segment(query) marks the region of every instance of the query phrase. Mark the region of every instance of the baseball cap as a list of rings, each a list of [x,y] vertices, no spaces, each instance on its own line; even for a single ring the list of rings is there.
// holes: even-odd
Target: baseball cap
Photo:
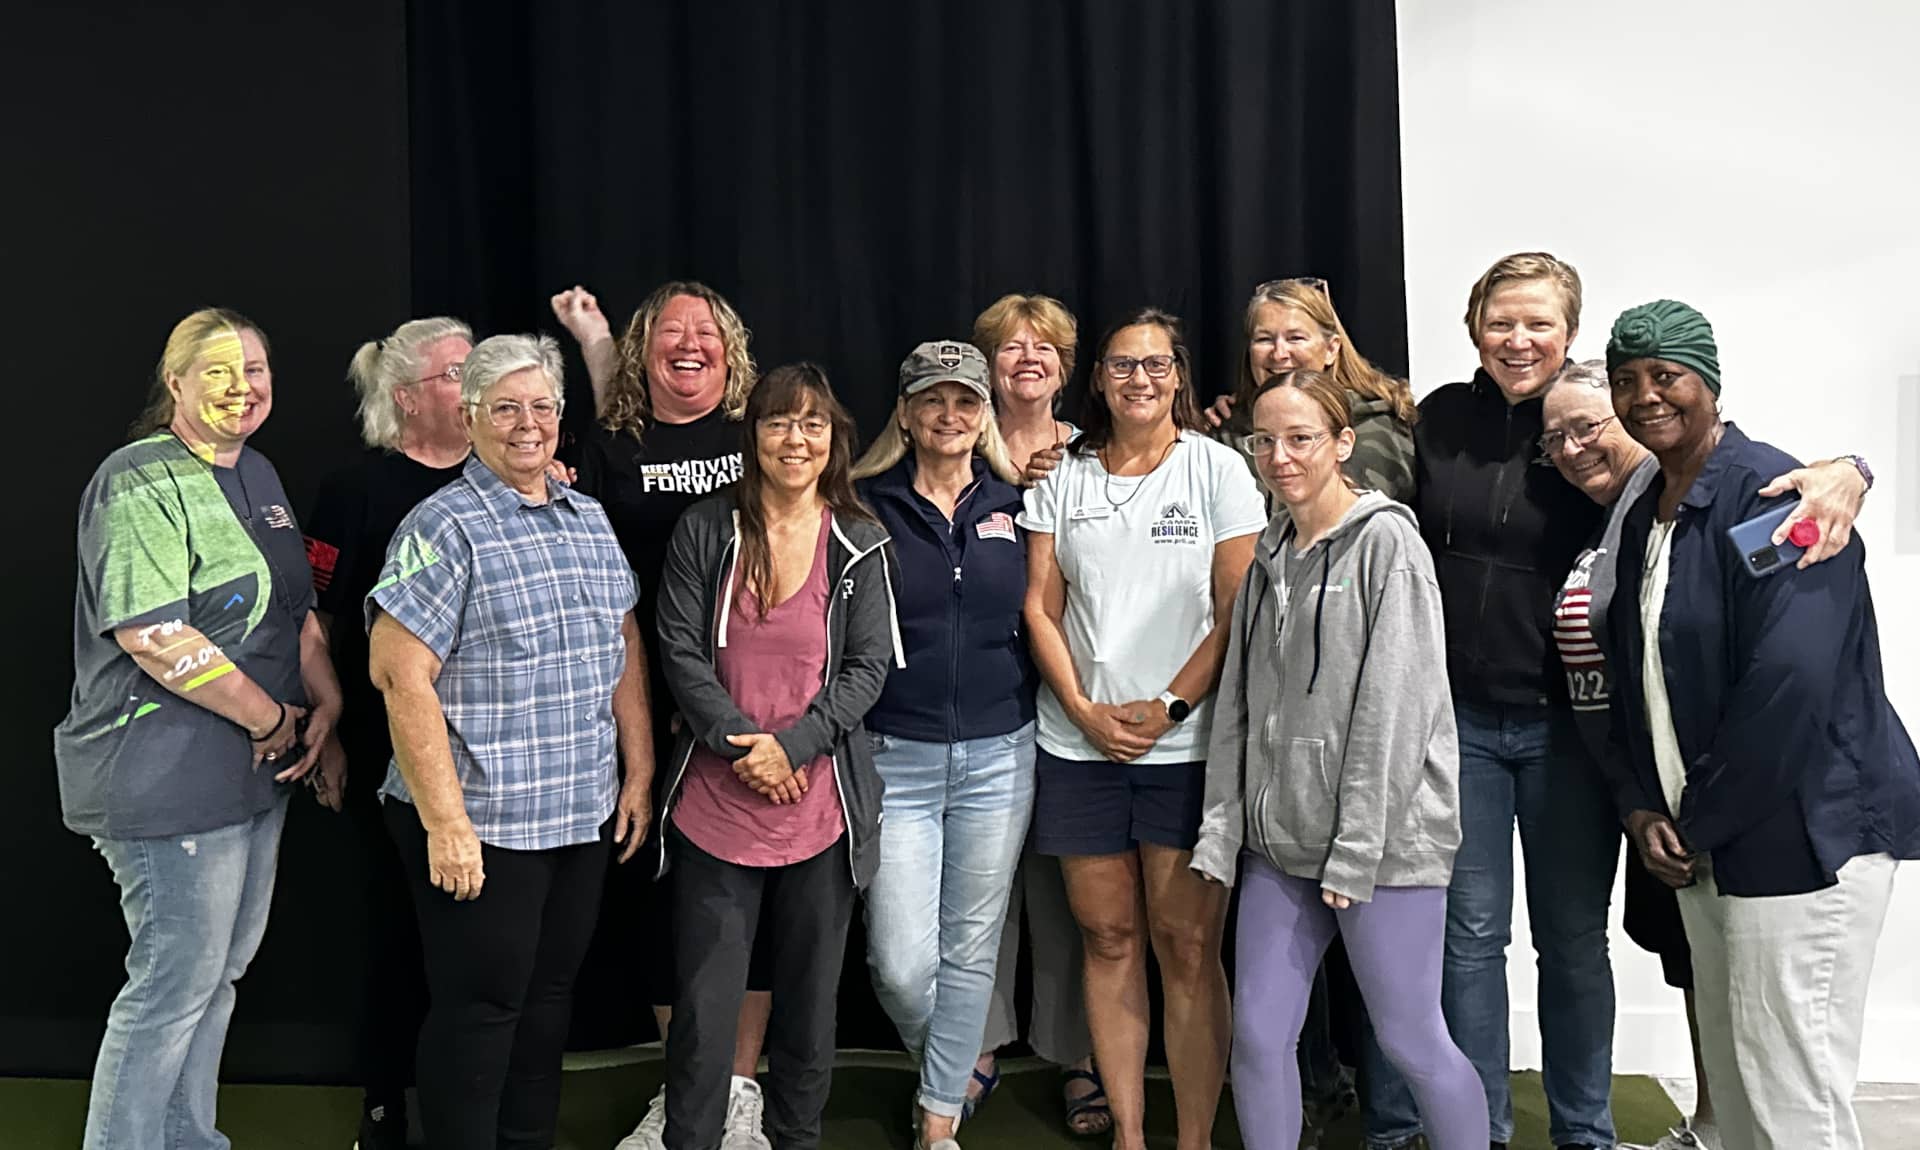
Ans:
[[[969,387],[985,400],[991,401],[992,397],[988,364],[981,352],[970,343],[958,341],[933,341],[920,344],[900,366],[900,393],[902,397],[911,396],[942,382],[955,382]]]

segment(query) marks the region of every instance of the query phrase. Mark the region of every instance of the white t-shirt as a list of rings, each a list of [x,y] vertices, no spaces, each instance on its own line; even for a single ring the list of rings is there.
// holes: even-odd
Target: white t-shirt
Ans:
[[[1659,629],[1670,575],[1672,534],[1675,521],[1662,522],[1655,520],[1647,544],[1646,568],[1640,597],[1643,650],[1644,699],[1647,710],[1647,722],[1654,747],[1656,771],[1671,814],[1677,817],[1686,782],[1686,765],[1677,738],[1665,681]]]
[[[1055,557],[1067,584],[1064,630],[1078,679],[1088,698],[1105,704],[1154,699],[1165,690],[1213,626],[1212,561],[1217,542],[1260,532],[1268,523],[1263,499],[1242,458],[1231,448],[1188,430],[1155,472],[1139,477],[1110,476],[1096,456],[1069,452],[1054,471],[1026,494],[1020,527],[1054,536]],[[1050,753],[1071,760],[1100,761],[1106,759],[1067,717],[1052,689],[1042,684],[1038,700],[1038,744]],[[1136,763],[1178,763],[1205,760],[1212,712],[1211,693]]]

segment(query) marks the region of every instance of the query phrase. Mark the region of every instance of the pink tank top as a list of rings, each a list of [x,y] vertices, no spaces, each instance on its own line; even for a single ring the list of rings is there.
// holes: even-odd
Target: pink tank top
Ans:
[[[760,604],[736,567],[733,600],[715,662],[716,675],[745,716],[763,731],[779,732],[798,722],[823,684],[827,662],[828,550],[832,512],[823,509],[813,566],[805,584],[794,595],[762,616]],[[675,825],[699,850],[742,867],[777,867],[804,861],[824,851],[845,833],[845,823],[829,755],[793,767],[806,770],[809,789],[797,804],[778,804],[751,789],[735,775],[731,761],[696,743],[673,815]]]

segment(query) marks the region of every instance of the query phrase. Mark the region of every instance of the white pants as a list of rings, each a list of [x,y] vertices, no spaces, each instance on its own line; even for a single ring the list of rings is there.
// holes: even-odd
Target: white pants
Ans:
[[[1864,1150],[1853,1105],[1870,972],[1891,896],[1896,860],[1881,854],[1856,857],[1840,868],[1837,885],[1813,893],[1773,897],[1721,897],[1709,869],[1697,884],[1677,894],[1692,954],[1701,1053],[1724,1146],[1731,1150]]]

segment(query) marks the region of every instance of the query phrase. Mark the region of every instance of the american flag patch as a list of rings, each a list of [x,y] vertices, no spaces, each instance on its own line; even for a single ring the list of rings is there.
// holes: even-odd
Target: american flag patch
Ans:
[[[1003,512],[994,512],[977,523],[976,528],[979,539],[1001,539],[1009,541],[1017,541],[1017,536],[1015,523],[1011,516]]]

